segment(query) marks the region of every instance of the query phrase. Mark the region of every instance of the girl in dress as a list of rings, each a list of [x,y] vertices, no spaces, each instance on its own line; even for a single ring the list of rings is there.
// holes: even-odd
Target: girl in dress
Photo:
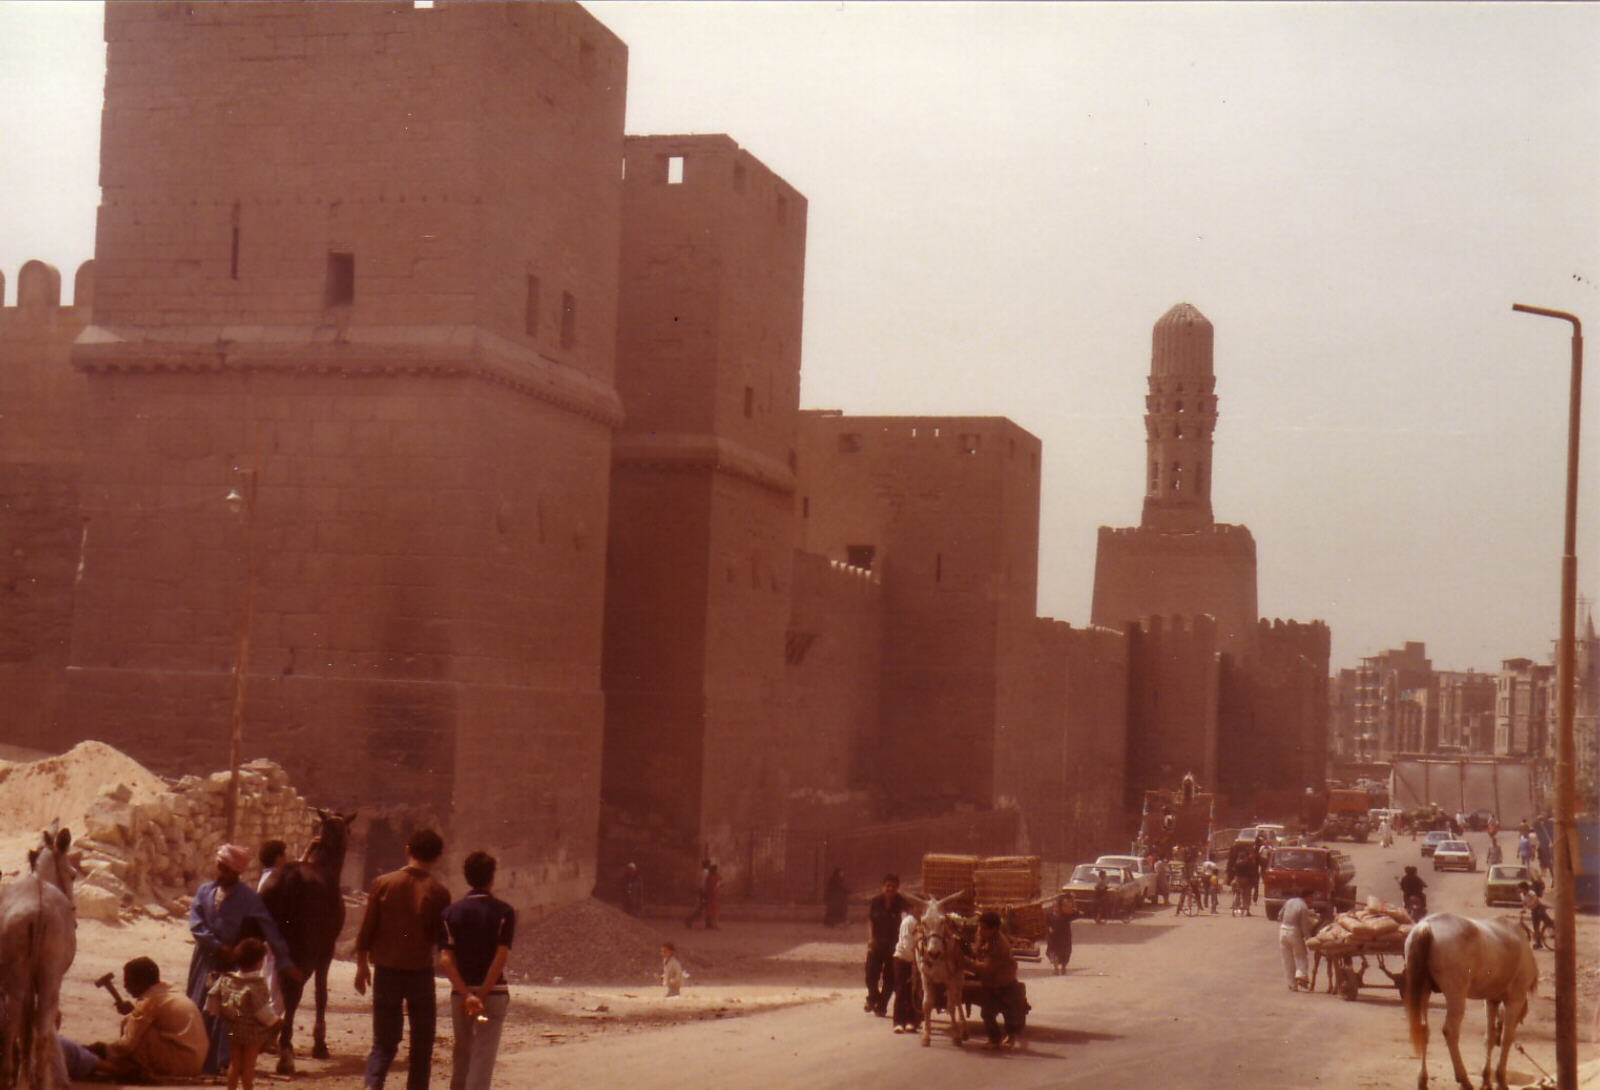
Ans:
[[[206,1013],[222,1017],[229,1035],[230,1061],[227,1077],[227,1090],[252,1090],[257,1058],[264,1044],[282,1023],[272,1006],[268,984],[261,970],[267,949],[261,939],[247,938],[240,941],[234,951],[236,969],[218,974],[207,993]]]

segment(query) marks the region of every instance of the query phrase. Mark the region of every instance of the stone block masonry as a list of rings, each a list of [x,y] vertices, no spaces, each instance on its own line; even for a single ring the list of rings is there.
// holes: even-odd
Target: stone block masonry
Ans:
[[[257,558],[246,717],[246,752],[272,756],[330,804],[378,806],[397,835],[424,822],[442,827],[453,852],[482,846],[499,854],[504,892],[523,901],[581,895],[593,884],[601,732],[600,649],[611,432],[622,416],[613,384],[626,48],[577,5],[507,4],[131,4],[110,7],[95,315],[72,352],[84,388],[81,508],[89,520],[57,726],[62,737],[105,737],[165,772],[215,766],[224,758],[236,635],[253,555]],[[243,516],[219,502],[248,467],[259,469],[257,501]]]

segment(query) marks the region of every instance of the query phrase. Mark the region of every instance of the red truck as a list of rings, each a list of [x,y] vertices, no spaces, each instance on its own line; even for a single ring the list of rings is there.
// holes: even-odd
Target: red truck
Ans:
[[[1331,787],[1319,792],[1307,792],[1302,801],[1301,827],[1323,839],[1347,838],[1359,843],[1366,843],[1372,831],[1369,814],[1372,803],[1368,792],[1363,789]]]
[[[1312,890],[1311,906],[1321,911],[1346,911],[1356,904],[1355,869],[1347,854],[1336,849],[1319,847],[1294,846],[1272,848],[1263,877],[1264,898],[1268,919],[1277,920],[1284,903],[1291,897],[1305,890]]]

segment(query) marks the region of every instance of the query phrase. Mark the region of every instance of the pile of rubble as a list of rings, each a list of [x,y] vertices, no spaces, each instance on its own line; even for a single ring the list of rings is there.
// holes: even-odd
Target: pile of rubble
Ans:
[[[661,969],[660,945],[669,935],[609,904],[590,898],[564,905],[545,914],[521,919],[508,964],[508,975],[518,983],[640,984],[659,980]],[[691,952],[679,951],[680,960],[689,968],[699,968],[703,963]]]
[[[89,741],[55,758],[0,768],[0,826],[22,834],[56,819],[73,832],[82,872],[74,890],[80,917],[111,921],[136,910],[159,916],[186,911],[188,894],[214,873],[215,850],[224,840],[229,772],[223,771],[204,777],[190,775],[168,783],[109,746]],[[315,813],[291,785],[287,773],[274,762],[259,759],[241,767],[235,841],[253,847],[268,838],[284,839],[293,858],[299,856],[315,827]]]

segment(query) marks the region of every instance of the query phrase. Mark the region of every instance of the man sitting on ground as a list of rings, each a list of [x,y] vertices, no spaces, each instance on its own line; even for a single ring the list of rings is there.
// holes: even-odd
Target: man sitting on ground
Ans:
[[[134,1001],[132,1011],[123,1019],[120,1038],[107,1044],[94,1043],[84,1048],[62,1036],[60,1040],[70,1076],[76,1081],[92,1077],[123,1081],[155,1081],[200,1075],[209,1043],[201,1013],[193,1002],[161,980],[157,964],[145,956],[127,962],[123,971],[123,986]]]

